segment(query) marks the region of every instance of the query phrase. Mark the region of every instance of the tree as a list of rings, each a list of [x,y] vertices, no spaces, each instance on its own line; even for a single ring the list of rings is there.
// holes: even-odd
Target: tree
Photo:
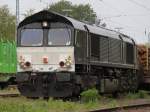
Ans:
[[[62,14],[62,15],[66,15],[76,19],[80,21],[87,21],[91,23],[94,23],[95,22],[96,14],[89,4],[84,4],[86,5],[81,4],[77,5],[73,5],[71,2],[63,0],[62,0],[58,2],[51,5],[50,5],[48,10],[56,12]]]
[[[27,10],[25,14],[23,14],[25,18],[29,16],[33,15],[35,10],[34,9],[30,9],[28,10]]]
[[[15,38],[15,16],[11,14],[9,10],[7,5],[3,5],[5,6],[0,7],[0,39],[2,39],[2,38],[6,40],[14,40]]]

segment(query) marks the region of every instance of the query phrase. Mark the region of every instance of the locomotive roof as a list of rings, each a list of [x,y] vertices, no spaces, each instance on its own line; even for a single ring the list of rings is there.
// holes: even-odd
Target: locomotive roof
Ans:
[[[52,20],[62,21],[73,26],[76,29],[86,31],[85,27],[84,26],[86,25],[90,33],[96,34],[104,36],[109,37],[120,39],[119,37],[121,37],[124,41],[132,43],[134,43],[134,40],[131,38],[125,35],[115,31],[108,29],[104,28],[91,25],[87,24],[83,22],[81,22],[72,18],[64,16],[55,12],[47,11],[48,10],[44,10],[42,11],[37,13],[33,15],[28,17],[21,22],[18,27],[18,28],[31,23],[33,22],[37,22],[46,21],[44,20],[48,21],[54,19]]]

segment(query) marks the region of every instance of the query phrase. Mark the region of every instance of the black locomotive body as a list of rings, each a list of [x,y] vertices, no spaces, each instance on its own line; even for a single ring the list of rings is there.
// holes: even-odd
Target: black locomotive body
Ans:
[[[18,67],[17,80],[19,89],[22,94],[28,97],[66,97],[74,95],[79,95],[81,91],[91,88],[96,87],[100,93],[111,93],[129,91],[135,91],[138,86],[138,77],[137,73],[138,69],[137,56],[137,50],[136,45],[133,39],[125,35],[118,32],[103,28],[86,24],[82,22],[77,21],[71,18],[63,16],[53,12],[46,11],[42,11],[27,18],[20,23],[18,27],[18,45],[17,49],[18,61]],[[25,31],[22,31],[25,29],[41,29],[42,35],[42,43],[35,45],[36,44],[29,45],[29,43],[37,41],[35,37],[33,41],[32,37],[41,35],[37,30],[38,34],[29,35],[33,30],[28,34],[22,36]],[[61,34],[62,29],[51,33],[55,33],[57,39],[53,38],[52,42],[49,42],[49,34],[47,30],[61,28],[70,29]],[[67,32],[69,32],[70,41],[63,44],[63,40],[60,38],[66,39],[64,35]],[[65,58],[65,62],[61,61],[60,58],[63,53],[64,56],[64,51],[66,54],[71,52],[73,53],[66,56],[70,56]],[[59,55],[59,61],[52,65],[52,61],[57,60],[54,55],[57,50]],[[42,57],[43,64],[39,64],[38,62]],[[30,36],[30,38],[25,39],[25,36]],[[54,41],[55,40],[56,45],[53,45]],[[57,35],[59,32],[61,36]],[[40,66],[38,70],[36,67]],[[72,50],[68,50],[69,47]],[[59,39],[62,40],[60,43]],[[51,34],[51,36],[55,34]],[[72,60],[69,58],[73,58]]]

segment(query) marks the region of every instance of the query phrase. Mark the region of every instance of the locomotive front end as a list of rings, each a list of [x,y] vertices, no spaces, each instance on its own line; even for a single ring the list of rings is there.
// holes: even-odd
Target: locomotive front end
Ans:
[[[19,47],[17,48],[18,58],[18,72],[27,72],[42,73],[63,72],[74,72],[75,68],[74,61],[74,54],[73,56],[74,51],[74,47]]]
[[[50,15],[46,11],[33,16],[29,17],[22,22],[20,24],[18,28],[18,39],[17,56],[18,62],[17,69],[18,73],[16,78],[18,83],[18,87],[20,91],[24,96],[31,97],[50,97],[48,96],[57,97],[62,97],[71,96],[74,88],[73,83],[72,84],[75,71],[74,49],[73,42],[74,38],[73,40],[74,31],[72,26],[68,24],[61,18],[57,18],[57,16],[52,14]],[[48,15],[44,17],[43,16],[43,15]]]

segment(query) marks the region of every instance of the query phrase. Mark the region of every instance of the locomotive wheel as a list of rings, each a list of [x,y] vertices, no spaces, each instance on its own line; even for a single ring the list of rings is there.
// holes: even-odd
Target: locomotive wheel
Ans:
[[[135,73],[130,72],[132,71],[128,71],[128,80],[127,81],[129,85],[129,91],[134,92],[137,90],[138,85],[138,81],[137,74]]]
[[[121,77],[120,80],[120,87],[119,88],[120,92],[124,92],[129,90],[128,78],[126,77]]]
[[[81,89],[81,85],[75,85],[73,95],[74,97],[78,97],[80,95]]]
[[[138,86],[138,78],[136,74],[131,72],[132,71],[128,71],[127,73],[126,71],[126,74],[123,74],[125,75],[120,78],[120,91],[123,92],[130,92],[128,91],[135,92],[137,90]]]
[[[132,84],[131,87],[131,91],[135,92],[138,88],[138,77],[134,72],[131,77]]]

